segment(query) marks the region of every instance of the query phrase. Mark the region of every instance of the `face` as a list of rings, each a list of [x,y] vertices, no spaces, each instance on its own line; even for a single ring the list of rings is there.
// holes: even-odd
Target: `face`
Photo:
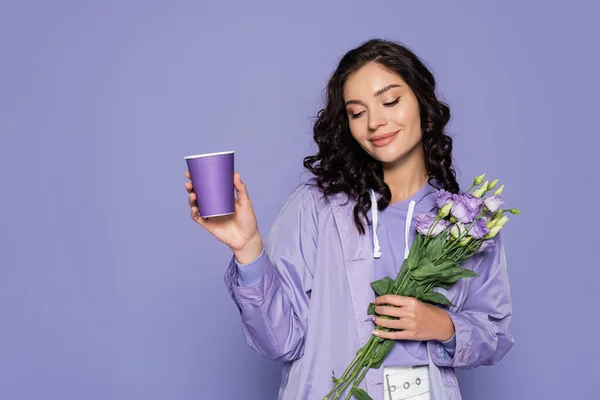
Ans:
[[[385,164],[394,164],[422,150],[421,143],[422,135],[418,101],[415,95],[402,78],[376,63],[369,63],[348,78],[344,87],[344,96],[351,134],[364,150],[374,158]]]

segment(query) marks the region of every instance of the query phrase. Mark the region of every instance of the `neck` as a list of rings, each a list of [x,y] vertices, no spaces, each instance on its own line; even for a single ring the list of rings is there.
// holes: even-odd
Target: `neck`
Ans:
[[[392,204],[403,200],[410,197],[420,190],[427,183],[428,179],[427,171],[425,165],[423,150],[420,144],[415,149],[405,156],[393,163],[383,164],[383,171],[384,181],[390,189],[392,197],[390,203]]]

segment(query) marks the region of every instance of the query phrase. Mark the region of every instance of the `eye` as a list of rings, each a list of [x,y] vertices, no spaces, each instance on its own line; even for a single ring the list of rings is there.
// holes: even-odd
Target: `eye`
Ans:
[[[392,107],[396,105],[399,102],[400,98],[399,96],[398,98],[397,98],[393,101],[392,102],[384,103],[384,106],[388,107]]]
[[[364,112],[364,111],[357,113],[353,114],[355,113],[350,113],[350,118],[352,119],[356,119],[360,117]]]

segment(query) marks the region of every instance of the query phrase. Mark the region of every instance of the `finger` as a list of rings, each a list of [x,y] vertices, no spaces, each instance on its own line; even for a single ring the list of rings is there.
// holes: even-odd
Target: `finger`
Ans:
[[[399,318],[405,318],[412,317],[413,313],[405,309],[407,308],[401,307],[379,306],[375,306],[375,313],[381,316],[387,316]]]
[[[250,200],[245,184],[242,182],[240,174],[237,171],[234,175],[234,184],[237,194],[238,200],[240,205],[245,207],[246,206],[250,204]]]
[[[404,319],[391,319],[374,316],[373,321],[377,326],[397,330],[403,330],[412,328],[412,323]]]
[[[375,304],[378,305],[390,304],[391,305],[400,307],[405,306],[414,306],[418,302],[415,298],[411,297],[401,296],[395,295],[391,295],[387,294],[389,295],[385,295],[375,298]]]
[[[413,331],[409,330],[395,331],[375,330],[371,333],[374,335],[384,339],[401,340],[415,340],[415,336]]]
[[[184,186],[185,186],[185,187],[188,192],[192,192],[193,190],[193,186],[191,182],[186,182]]]
[[[193,220],[203,227],[208,230],[210,230],[210,227],[213,222],[210,219],[201,217],[198,212],[198,207],[194,206],[191,209],[191,213],[190,213]]]
[[[188,197],[188,201],[190,206],[193,207],[197,206],[196,205],[196,197],[195,193],[191,192]]]
[[[184,173],[187,178],[190,179],[191,179],[189,171],[185,171],[185,173]]]
[[[194,221],[199,223],[202,225],[199,220],[203,219],[198,213],[198,207],[194,206],[191,207],[190,215]]]

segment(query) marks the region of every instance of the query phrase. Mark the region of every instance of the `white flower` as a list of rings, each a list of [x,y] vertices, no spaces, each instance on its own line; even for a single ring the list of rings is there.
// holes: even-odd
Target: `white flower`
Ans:
[[[504,201],[497,195],[493,195],[493,196],[486,198],[484,202],[487,209],[492,212],[496,212],[504,203]]]

